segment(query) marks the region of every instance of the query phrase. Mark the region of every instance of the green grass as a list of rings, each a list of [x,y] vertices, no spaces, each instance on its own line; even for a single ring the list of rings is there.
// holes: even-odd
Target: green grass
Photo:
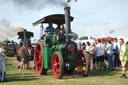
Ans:
[[[128,79],[122,79],[120,78],[121,74],[121,73],[120,69],[116,69],[118,70],[112,72],[106,71],[91,71],[88,77],[84,77],[80,76],[78,72],[76,71],[72,74],[74,75],[65,75],[64,74],[63,79],[56,79],[53,75],[51,70],[49,70],[47,75],[41,75],[37,74],[34,70],[28,71],[18,71],[17,68],[18,61],[13,57],[9,57],[7,61],[6,67],[7,71],[7,73],[6,77],[8,81],[9,82],[1,83],[0,84],[1,85],[128,85]]]

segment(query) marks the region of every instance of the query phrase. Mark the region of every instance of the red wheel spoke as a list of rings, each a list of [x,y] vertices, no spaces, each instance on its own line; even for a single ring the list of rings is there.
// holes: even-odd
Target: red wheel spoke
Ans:
[[[55,70],[57,71],[55,72],[60,73],[60,70],[58,69]]]
[[[38,65],[38,62],[34,63],[37,65]]]
[[[37,61],[40,63],[43,61],[41,60]]]
[[[55,64],[55,69],[59,69],[57,68],[60,67],[60,63],[55,63],[54,66]]]
[[[41,64],[42,60],[38,60],[40,61],[37,61],[37,64]]]
[[[55,65],[57,63],[55,60]]]
[[[42,59],[42,54],[40,54],[39,57],[39,59]]]
[[[84,62],[83,65],[86,65],[88,63]]]
[[[36,52],[40,53],[39,49],[38,51],[37,49]]]
[[[60,66],[60,62],[56,62],[56,66]]]
[[[55,71],[57,68],[56,63],[54,67],[55,67]]]
[[[37,62],[41,62],[40,63],[42,62],[42,57],[40,55],[39,58]]]

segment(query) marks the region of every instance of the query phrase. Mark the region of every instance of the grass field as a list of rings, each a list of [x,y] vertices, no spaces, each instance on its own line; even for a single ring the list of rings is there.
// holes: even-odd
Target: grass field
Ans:
[[[7,73],[6,77],[8,81],[9,82],[1,83],[0,84],[1,85],[128,85],[128,78],[126,79],[122,79],[120,78],[121,74],[121,73],[120,69],[116,69],[118,70],[112,72],[106,71],[92,71],[90,72],[88,77],[84,77],[80,76],[78,72],[76,71],[72,74],[74,75],[64,75],[62,79],[56,79],[53,75],[51,70],[49,70],[47,75],[38,75],[34,70],[28,71],[18,71],[17,68],[18,61],[13,57],[12,59],[12,57],[8,57],[7,59],[6,70],[7,68]],[[128,73],[127,74],[128,76]]]

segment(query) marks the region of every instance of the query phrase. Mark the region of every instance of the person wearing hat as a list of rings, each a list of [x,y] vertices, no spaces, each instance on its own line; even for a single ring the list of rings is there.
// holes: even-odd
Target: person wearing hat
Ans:
[[[6,57],[4,53],[3,45],[2,47],[0,44],[0,82],[6,82],[8,80],[5,79],[6,73],[5,61],[6,59],[5,60]]]
[[[46,36],[50,35],[53,35],[55,32],[55,30],[52,24],[53,23],[49,23],[49,25],[50,26],[46,27],[45,34]]]

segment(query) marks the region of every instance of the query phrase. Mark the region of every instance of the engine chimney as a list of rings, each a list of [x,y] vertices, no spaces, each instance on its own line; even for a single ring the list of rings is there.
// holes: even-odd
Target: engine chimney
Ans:
[[[26,29],[24,29],[24,43],[26,43]]]
[[[70,18],[70,7],[66,7],[64,8],[65,12],[65,19],[66,31],[66,41],[70,41],[71,40],[69,34],[70,33],[71,33]]]

